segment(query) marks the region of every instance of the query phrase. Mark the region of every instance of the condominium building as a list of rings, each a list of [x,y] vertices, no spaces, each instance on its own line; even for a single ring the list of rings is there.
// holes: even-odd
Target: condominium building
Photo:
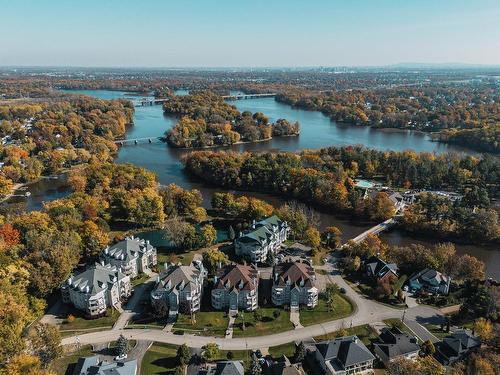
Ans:
[[[285,260],[287,261],[280,263],[274,267],[272,277],[273,284],[272,289],[272,303],[278,306],[287,305],[293,308],[298,308],[301,304],[313,309],[318,304],[318,290],[315,285],[316,278],[314,270],[312,266],[306,262]]]
[[[221,310],[228,309],[234,311],[240,310],[253,311],[258,308],[258,294],[259,272],[254,266],[235,264],[223,266],[218,270],[214,280],[214,286],[211,295],[212,306],[216,309]]]

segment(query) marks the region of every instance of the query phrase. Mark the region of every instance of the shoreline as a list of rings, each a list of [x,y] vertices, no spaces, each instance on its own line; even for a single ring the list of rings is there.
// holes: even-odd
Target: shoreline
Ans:
[[[170,144],[165,138],[166,137],[161,137],[163,142],[164,142],[171,147],[175,149],[184,150],[199,150],[206,149],[223,148],[235,146],[239,145],[256,143],[265,142],[271,141],[274,138],[293,137],[297,137],[301,134],[299,132],[298,134],[294,134],[279,136],[271,137],[269,138],[252,141],[239,141],[232,144],[226,145],[213,145],[209,146],[189,147],[177,147]]]

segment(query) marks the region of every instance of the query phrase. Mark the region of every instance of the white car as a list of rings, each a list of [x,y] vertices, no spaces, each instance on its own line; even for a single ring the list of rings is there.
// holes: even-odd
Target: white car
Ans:
[[[127,354],[123,354],[123,355],[116,356],[114,359],[115,361],[119,361],[122,360],[127,359]]]

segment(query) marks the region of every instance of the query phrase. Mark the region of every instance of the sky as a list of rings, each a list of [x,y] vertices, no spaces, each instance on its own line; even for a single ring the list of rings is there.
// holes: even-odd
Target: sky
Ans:
[[[85,66],[108,67],[293,67],[316,66],[375,66],[400,63],[460,63],[500,65],[500,0],[223,0],[0,0],[0,66]]]

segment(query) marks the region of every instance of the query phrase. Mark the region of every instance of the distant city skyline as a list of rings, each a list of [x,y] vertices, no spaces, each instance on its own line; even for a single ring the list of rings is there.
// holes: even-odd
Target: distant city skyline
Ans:
[[[382,66],[398,64],[466,64],[496,66],[500,65],[500,1],[490,0],[425,0],[415,1],[377,0],[338,1],[317,0],[307,1],[285,0],[266,1],[190,0],[175,2],[114,0],[77,2],[57,0],[26,0],[12,1],[0,0],[1,17],[0,30],[0,66],[145,67],[289,67]]]

